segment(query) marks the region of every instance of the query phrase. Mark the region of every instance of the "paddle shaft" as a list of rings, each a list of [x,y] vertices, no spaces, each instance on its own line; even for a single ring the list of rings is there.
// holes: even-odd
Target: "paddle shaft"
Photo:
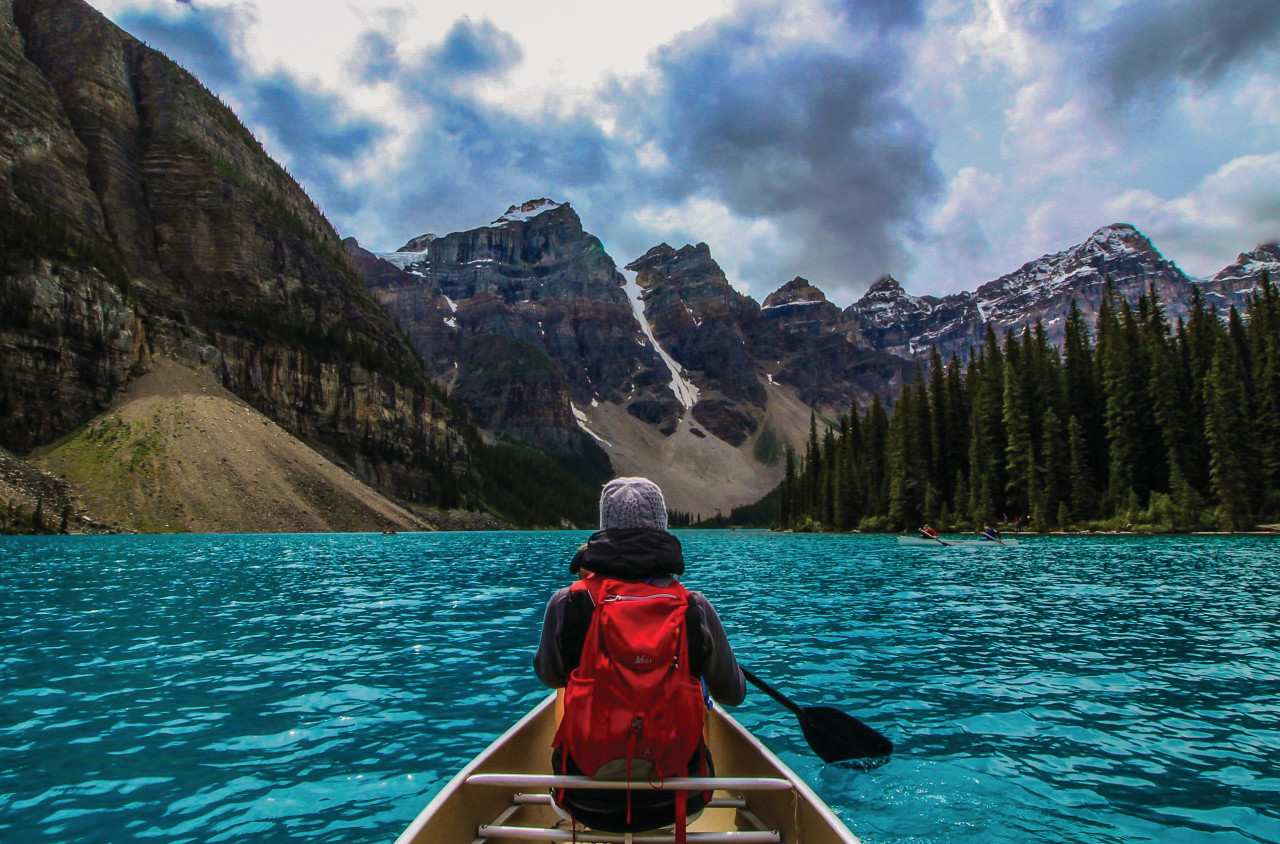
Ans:
[[[803,714],[801,707],[748,670],[740,666],[745,678],[776,701],[797,715]]]

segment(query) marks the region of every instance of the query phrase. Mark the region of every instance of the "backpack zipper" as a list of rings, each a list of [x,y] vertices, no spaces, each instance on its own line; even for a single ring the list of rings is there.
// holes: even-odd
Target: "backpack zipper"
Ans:
[[[658,598],[666,598],[677,599],[681,596],[671,593],[656,593],[645,596],[631,596],[611,594],[606,596],[605,602],[624,601],[635,601],[648,600]]]

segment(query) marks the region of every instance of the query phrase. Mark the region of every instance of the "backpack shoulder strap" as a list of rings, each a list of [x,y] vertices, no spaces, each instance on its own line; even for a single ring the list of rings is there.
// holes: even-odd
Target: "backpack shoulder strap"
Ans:
[[[564,617],[558,644],[565,669],[566,676],[578,667],[589,627],[594,613],[595,601],[585,581],[579,580],[571,586],[564,610]]]

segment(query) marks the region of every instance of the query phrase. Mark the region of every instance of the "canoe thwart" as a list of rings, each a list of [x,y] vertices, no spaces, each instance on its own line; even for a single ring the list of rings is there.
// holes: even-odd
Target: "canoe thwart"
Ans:
[[[642,788],[664,790],[712,791],[716,790],[749,791],[787,791],[794,787],[787,779],[763,777],[700,777],[670,778],[661,783],[650,783],[646,781],[598,780],[582,776],[557,775],[482,773],[469,775],[464,782],[470,785],[490,786],[517,789],[558,789],[563,788],[609,790],[627,790],[631,788]]]
[[[705,803],[705,807],[710,809],[719,808],[726,808],[743,810],[749,807],[746,799],[742,797],[717,796]],[[552,805],[552,797],[550,793],[515,793],[513,803],[520,805]]]
[[[622,834],[618,833],[603,833],[581,828],[577,830],[539,829],[514,826],[482,826],[479,831],[481,838],[558,842],[579,842],[583,844],[675,844],[675,834],[666,832]],[[762,831],[690,832],[685,833],[688,844],[781,844],[782,839],[777,832]]]

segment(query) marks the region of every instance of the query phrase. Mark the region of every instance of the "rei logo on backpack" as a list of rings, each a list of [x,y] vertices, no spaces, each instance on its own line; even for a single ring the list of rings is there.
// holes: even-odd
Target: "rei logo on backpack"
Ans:
[[[686,616],[690,593],[677,581],[661,587],[642,582],[596,577],[574,583],[573,589],[588,589],[595,605],[587,631],[580,662],[568,679],[565,693],[564,716],[553,743],[588,777],[657,783],[670,777],[688,776],[690,763],[701,746],[705,710],[700,681],[691,674]]]

